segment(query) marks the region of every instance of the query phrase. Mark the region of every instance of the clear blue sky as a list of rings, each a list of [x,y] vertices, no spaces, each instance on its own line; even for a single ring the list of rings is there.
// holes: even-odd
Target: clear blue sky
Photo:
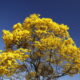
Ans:
[[[18,22],[23,22],[24,18],[30,14],[35,13],[40,13],[42,17],[49,17],[53,19],[55,21],[59,23],[63,23],[68,25],[70,28],[69,32],[70,32],[71,37],[72,37],[78,47],[80,46],[80,0],[0,0],[0,36],[3,34],[1,34],[1,30],[5,29],[10,30],[11,30],[12,26]],[[80,75],[75,75],[77,76],[71,77],[71,78],[67,76],[65,77],[60,78],[59,80],[80,80]],[[3,49],[4,45],[2,40],[1,37],[0,38],[0,49]]]

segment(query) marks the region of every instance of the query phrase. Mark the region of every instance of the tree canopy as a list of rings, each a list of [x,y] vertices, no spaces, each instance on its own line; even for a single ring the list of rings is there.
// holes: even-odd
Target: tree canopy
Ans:
[[[11,76],[16,73],[19,72],[26,72],[25,78],[27,79],[25,80],[49,80],[61,77],[62,76],[69,75],[71,76],[80,73],[80,48],[78,48],[73,40],[70,36],[68,31],[69,29],[69,27],[68,26],[63,24],[59,24],[54,21],[50,18],[41,18],[39,14],[33,14],[28,17],[26,17],[23,23],[18,23],[14,25],[12,31],[6,30],[1,31],[3,32],[3,33],[2,37],[4,41],[5,46],[5,50],[0,52],[0,75],[3,76]]]

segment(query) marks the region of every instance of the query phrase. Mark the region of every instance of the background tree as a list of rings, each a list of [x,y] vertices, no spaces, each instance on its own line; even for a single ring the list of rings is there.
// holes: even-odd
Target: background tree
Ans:
[[[26,76],[25,77],[26,80],[53,80],[63,76],[68,75],[72,76],[75,74],[76,74],[80,73],[80,48],[78,48],[70,36],[68,32],[69,27],[68,26],[63,24],[59,24],[53,21],[52,19],[48,18],[42,18],[38,17],[41,15],[37,14],[33,14],[31,15],[25,19],[23,23],[18,23],[13,26],[13,31],[3,30],[3,35],[2,37],[4,41],[5,45],[5,51],[2,51],[0,55],[0,75],[3,76],[11,76],[14,74],[15,74],[22,72],[27,72],[23,74]]]

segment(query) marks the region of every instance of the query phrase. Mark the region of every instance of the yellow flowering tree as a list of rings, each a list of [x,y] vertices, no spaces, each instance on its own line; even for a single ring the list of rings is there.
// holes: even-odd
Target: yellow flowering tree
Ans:
[[[47,80],[51,80],[67,75],[73,76],[74,75],[80,73],[80,48],[78,48],[73,40],[70,36],[68,32],[69,28],[68,26],[63,24],[59,24],[53,21],[52,19],[48,18],[40,18],[40,15],[38,14],[33,14],[31,15],[25,19],[23,23],[18,23],[14,25],[13,26],[13,31],[3,30],[3,35],[2,37],[4,41],[5,45],[5,51],[1,51],[0,58],[0,75],[2,76],[7,75],[5,76],[10,76],[14,74],[19,71],[26,71],[26,77],[25,75],[26,80],[43,80],[41,79]]]

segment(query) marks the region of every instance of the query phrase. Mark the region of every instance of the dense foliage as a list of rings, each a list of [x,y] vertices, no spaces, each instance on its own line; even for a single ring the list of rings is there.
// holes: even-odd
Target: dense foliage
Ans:
[[[71,75],[78,74],[80,71],[80,48],[77,47],[74,42],[70,36],[68,32],[69,27],[68,26],[63,24],[59,24],[53,21],[52,19],[48,18],[40,18],[40,15],[38,14],[33,14],[31,15],[25,19],[23,23],[18,23],[13,26],[13,31],[3,30],[3,35],[2,37],[4,41],[5,45],[5,51],[2,51],[0,55],[0,75],[5,76],[3,75],[10,76],[18,72],[25,71],[26,71],[26,77],[25,75],[26,80],[43,80],[41,79],[48,80],[52,80],[59,77],[67,75]]]

